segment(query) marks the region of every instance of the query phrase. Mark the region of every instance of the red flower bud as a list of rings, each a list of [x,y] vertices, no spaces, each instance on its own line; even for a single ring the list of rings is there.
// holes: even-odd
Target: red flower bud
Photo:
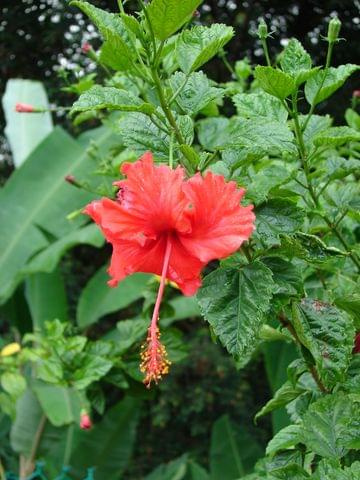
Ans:
[[[71,184],[76,184],[76,180],[74,176],[72,175],[66,175],[65,177],[65,181]]]
[[[356,97],[359,98],[360,96],[360,90],[354,90],[352,95],[354,96],[352,97]]]
[[[35,109],[32,105],[23,103],[16,103],[15,110],[16,112],[23,113],[32,113],[36,110]]]
[[[353,354],[360,353],[360,332],[358,332],[355,337],[354,343]]]
[[[81,48],[83,53],[85,54],[89,53],[89,52],[92,48],[91,44],[87,42],[85,42],[82,46]]]
[[[84,430],[90,430],[92,427],[93,426],[92,421],[89,414],[87,412],[83,412],[81,413],[80,424],[80,428]]]

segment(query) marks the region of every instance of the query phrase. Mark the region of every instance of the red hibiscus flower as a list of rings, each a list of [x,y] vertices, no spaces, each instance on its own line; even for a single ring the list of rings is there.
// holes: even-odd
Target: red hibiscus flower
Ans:
[[[111,278],[109,285],[114,286],[125,277],[135,272],[145,272],[161,275],[159,291],[148,335],[146,348],[142,354],[142,368],[146,374],[145,383],[150,386],[151,381],[157,382],[162,375],[167,372],[169,363],[163,346],[160,342],[160,336],[157,324],[160,306],[166,279],[175,282],[186,296],[195,294],[201,284],[200,273],[203,267],[211,260],[225,258],[237,250],[253,231],[255,218],[252,206],[243,207],[239,204],[245,190],[237,189],[236,182],[226,182],[224,177],[208,172],[203,178],[200,173],[186,180],[184,171],[180,166],[174,170],[164,165],[154,166],[152,154],[148,151],[136,163],[125,163],[121,170],[127,179],[114,183],[120,188],[116,201],[105,198],[93,202],[86,207],[85,211],[100,227],[105,237],[114,247],[109,272]]]

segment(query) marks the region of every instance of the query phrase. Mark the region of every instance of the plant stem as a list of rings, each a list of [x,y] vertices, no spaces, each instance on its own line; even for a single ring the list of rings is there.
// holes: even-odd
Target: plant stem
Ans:
[[[303,125],[302,130],[304,132],[314,112],[316,105],[317,105],[316,100],[322,88],[325,81],[327,75],[328,69],[330,66],[334,43],[333,42],[329,42],[327,51],[325,68],[324,70],[324,74],[319,87],[314,98],[306,119],[306,120]]]
[[[267,65],[271,67],[271,60],[269,54],[266,38],[262,38],[261,41],[263,47],[264,53],[266,59]]]
[[[280,322],[291,334],[296,342],[300,345],[302,345],[302,343],[299,338],[295,329],[292,324],[285,316],[283,312],[279,312],[281,313],[277,316]],[[320,379],[315,367],[314,366],[307,363],[309,370],[309,371],[314,379],[320,390],[324,393],[328,393],[327,389],[325,387]]]
[[[122,0],[117,0],[118,6],[121,13],[125,13],[125,11],[123,5]]]
[[[169,105],[169,107],[181,92],[186,85],[189,79],[190,74],[187,74],[185,77],[184,81],[182,83],[175,92],[170,99],[168,103]]]
[[[66,439],[66,440],[63,463],[65,467],[69,464],[71,457],[73,441],[74,431],[74,425],[75,424],[71,423],[68,428]]]

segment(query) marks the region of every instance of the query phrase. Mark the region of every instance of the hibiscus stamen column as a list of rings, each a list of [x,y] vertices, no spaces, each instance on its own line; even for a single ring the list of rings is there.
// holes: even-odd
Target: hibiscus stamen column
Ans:
[[[142,346],[140,371],[145,374],[144,383],[149,389],[153,380],[156,384],[161,379],[163,375],[167,374],[169,370],[170,362],[167,357],[167,353],[165,347],[160,340],[160,331],[158,325],[160,307],[164,291],[171,252],[171,242],[168,234],[167,237],[164,257],[160,284],[154,309],[150,326],[148,332],[146,343]]]

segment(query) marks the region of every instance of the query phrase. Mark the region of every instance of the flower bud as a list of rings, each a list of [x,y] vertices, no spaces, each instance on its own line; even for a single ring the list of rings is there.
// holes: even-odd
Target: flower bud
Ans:
[[[268,28],[263,18],[261,18],[259,24],[257,33],[259,38],[259,39],[264,40],[268,37]]]
[[[360,96],[360,90],[354,90],[352,94],[353,97],[359,98]]]
[[[88,54],[89,52],[92,48],[91,44],[88,42],[84,42],[81,48],[81,49],[84,54]]]
[[[89,414],[88,414],[86,410],[82,410],[81,412],[80,423],[80,428],[84,430],[89,430],[91,429],[93,425]]]
[[[330,22],[328,28],[328,30],[327,39],[329,43],[334,43],[337,41],[341,26],[341,21],[336,17],[334,17]]]
[[[35,108],[32,105],[23,103],[16,103],[15,107],[15,111],[21,113],[31,113],[35,112]]]

